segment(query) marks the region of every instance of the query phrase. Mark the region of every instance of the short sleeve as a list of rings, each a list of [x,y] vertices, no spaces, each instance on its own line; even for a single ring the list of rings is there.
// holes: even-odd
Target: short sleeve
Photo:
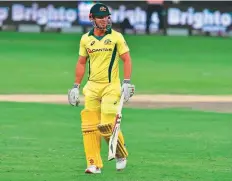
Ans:
[[[117,43],[117,47],[119,55],[121,55],[127,52],[129,52],[129,48],[122,34],[120,32],[119,34]]]
[[[81,56],[87,57],[88,55],[87,51],[86,51],[83,35],[80,41],[79,54]]]

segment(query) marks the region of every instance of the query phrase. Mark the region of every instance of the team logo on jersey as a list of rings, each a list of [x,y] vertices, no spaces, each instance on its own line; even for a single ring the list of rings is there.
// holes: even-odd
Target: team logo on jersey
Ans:
[[[87,52],[89,53],[93,53],[93,51],[91,49],[87,48]]]
[[[90,45],[92,45],[90,46],[94,45],[95,41],[92,41]]]
[[[110,39],[106,39],[104,42],[105,45],[111,45],[111,43],[112,43]]]
[[[91,49],[87,48],[87,52],[89,53],[100,52],[108,51],[112,51],[112,48],[103,48],[95,49]]]

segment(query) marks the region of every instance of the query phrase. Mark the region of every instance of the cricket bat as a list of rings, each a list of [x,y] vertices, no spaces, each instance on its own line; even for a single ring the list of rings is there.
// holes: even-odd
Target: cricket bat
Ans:
[[[124,99],[124,93],[122,92],[119,105],[117,114],[115,119],[114,128],[113,126],[112,134],[109,141],[108,156],[108,161],[110,161],[114,159],[115,159],[117,145],[118,137],[120,129],[121,120],[122,116],[121,112],[122,112],[123,105]]]

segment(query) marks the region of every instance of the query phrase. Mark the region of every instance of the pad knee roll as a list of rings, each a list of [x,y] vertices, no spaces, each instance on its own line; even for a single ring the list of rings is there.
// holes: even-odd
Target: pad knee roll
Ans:
[[[119,135],[117,143],[116,156],[120,158],[124,158],[128,156],[128,153],[124,143],[124,139],[121,131],[120,130]],[[100,132],[101,135],[103,136],[107,143],[109,143],[110,137],[112,135],[112,131],[113,127],[112,124],[102,124],[98,126],[98,128]]]
[[[97,126],[99,125],[100,121],[100,112],[94,111],[90,111],[84,110],[82,111],[81,111],[82,129],[83,133],[85,131],[93,131],[97,130]]]

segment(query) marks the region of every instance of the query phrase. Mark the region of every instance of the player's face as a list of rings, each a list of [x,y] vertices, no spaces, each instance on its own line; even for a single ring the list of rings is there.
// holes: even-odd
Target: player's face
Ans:
[[[95,16],[95,21],[98,27],[100,27],[102,29],[106,29],[107,26],[109,22],[109,16],[97,16],[96,18]]]

